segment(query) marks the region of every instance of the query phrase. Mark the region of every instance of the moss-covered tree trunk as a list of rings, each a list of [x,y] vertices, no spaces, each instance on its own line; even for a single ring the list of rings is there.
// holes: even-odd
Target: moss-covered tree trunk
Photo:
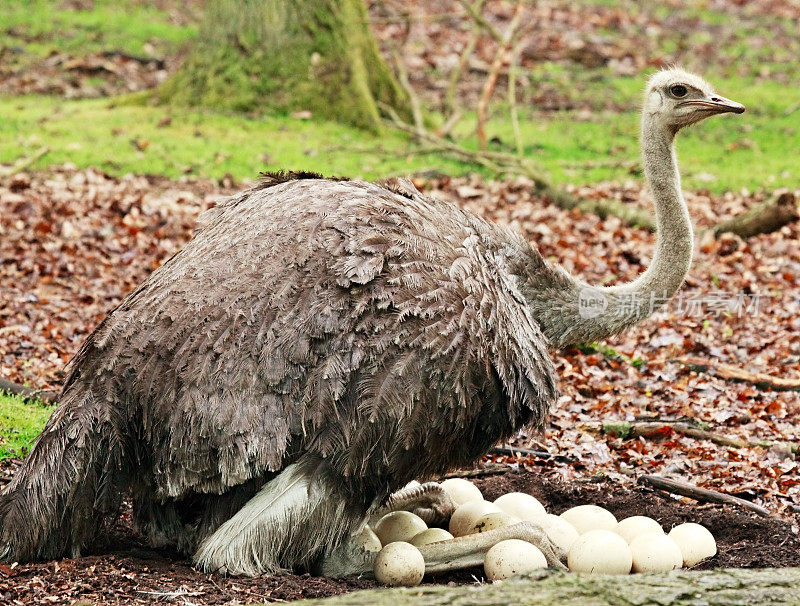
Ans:
[[[681,570],[662,574],[638,574],[627,576],[583,575],[541,572],[532,574],[530,578],[510,579],[501,583],[452,587],[444,586],[425,586],[408,589],[390,589],[362,591],[327,599],[296,602],[297,606],[503,606],[511,604],[518,606],[548,606],[566,604],[577,606],[607,606],[632,605],[710,606],[779,605],[800,604],[800,568],[755,570],[735,569],[704,571]]]
[[[370,29],[364,0],[215,0],[208,3],[202,27],[194,48],[179,71],[156,92],[157,98],[164,102],[245,111],[269,111],[286,112],[308,110],[341,122],[377,130],[380,124],[379,104],[384,103],[397,109],[403,115],[408,115],[408,99],[380,54]]]

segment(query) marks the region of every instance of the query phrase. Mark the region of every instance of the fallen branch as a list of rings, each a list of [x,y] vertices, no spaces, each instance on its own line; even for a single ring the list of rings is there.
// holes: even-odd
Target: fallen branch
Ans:
[[[753,373],[731,365],[718,363],[694,357],[684,357],[670,361],[681,364],[695,372],[711,374],[725,380],[749,383],[761,389],[770,389],[774,391],[800,391],[800,378],[791,378],[775,377],[762,373]]]
[[[0,393],[8,393],[19,397],[25,401],[39,401],[47,403],[54,403],[60,392],[59,390],[40,390],[27,387],[17,384],[0,377]]]
[[[800,219],[800,212],[795,194],[787,190],[782,190],[777,192],[768,200],[754,207],[742,214],[719,224],[712,228],[713,234],[718,235],[724,232],[730,232],[745,238],[764,233],[771,233],[790,223]]]
[[[121,58],[121,59],[138,63],[142,65],[147,65],[154,64],[158,70],[162,70],[166,68],[166,60],[164,59],[137,55],[118,50],[109,50],[102,53],[103,57],[111,59],[116,58]]]
[[[697,439],[707,440],[722,446],[734,448],[755,448],[768,449],[779,445],[789,452],[797,455],[800,451],[800,444],[767,440],[746,440],[720,434],[683,421],[670,422],[666,421],[646,421],[638,422],[616,421],[603,421],[605,422],[583,423],[577,426],[579,430],[595,434],[615,436],[624,440],[637,438],[654,439],[663,439],[674,433]]]
[[[537,189],[551,189],[541,173],[526,160],[512,155],[486,151],[486,152],[469,150],[427,131],[420,131],[415,127],[404,122],[391,107],[381,104],[382,109],[390,116],[389,124],[405,132],[412,134],[419,140],[433,144],[462,161],[481,165],[496,173],[510,172],[526,176],[533,180]]]
[[[13,175],[26,169],[49,152],[50,148],[46,146],[42,147],[32,154],[28,156],[20,158],[14,162],[11,166],[0,166],[0,176],[4,177]]]
[[[654,475],[643,475],[638,478],[638,483],[656,489],[691,498],[700,502],[718,503],[730,505],[746,509],[764,517],[772,515],[768,509],[741,498],[713,490],[702,488],[686,482],[666,478]]]
[[[418,139],[435,145],[444,152],[466,162],[480,165],[497,174],[507,173],[521,175],[529,178],[533,181],[536,192],[564,210],[577,210],[581,212],[595,214],[604,219],[609,216],[616,216],[631,226],[651,230],[656,228],[651,216],[643,210],[628,206],[616,200],[588,200],[576,197],[570,193],[551,186],[540,170],[526,158],[499,152],[469,150],[428,132],[419,132],[414,126],[403,122],[392,108],[383,104],[378,104],[390,117],[387,123],[402,131],[412,134]]]

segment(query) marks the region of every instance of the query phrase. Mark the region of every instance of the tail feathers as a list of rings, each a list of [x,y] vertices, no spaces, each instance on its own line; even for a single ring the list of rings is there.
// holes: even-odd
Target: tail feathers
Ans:
[[[61,404],[51,417],[23,465],[0,498],[0,559],[22,561],[80,555],[81,550],[95,535],[105,518],[119,507],[121,481],[123,477],[124,448],[117,429],[121,426],[104,402],[99,402],[89,393],[81,393],[74,387],[63,395]]]

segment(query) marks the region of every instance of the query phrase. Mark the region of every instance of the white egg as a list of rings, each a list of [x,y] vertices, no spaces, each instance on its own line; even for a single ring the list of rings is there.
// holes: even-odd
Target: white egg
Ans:
[[[645,516],[631,516],[620,521],[615,528],[615,532],[623,538],[630,544],[638,536],[642,534],[654,532],[664,534],[662,527],[656,520]]]
[[[593,530],[603,530],[614,531],[617,525],[617,521],[613,514],[601,507],[594,505],[580,505],[572,508],[562,513],[561,517],[571,524],[580,534]]]
[[[485,556],[484,567],[487,578],[491,581],[503,580],[517,575],[526,574],[538,569],[547,567],[547,562],[545,557],[538,548],[528,542],[516,539],[512,539],[499,542],[489,549]]]
[[[490,502],[484,501],[470,501],[458,507],[451,517],[449,524],[449,532],[455,537],[464,536],[470,532],[478,518],[488,513],[498,512],[502,511],[497,506]]]
[[[640,534],[630,544],[633,563],[632,568],[634,572],[667,572],[676,568],[680,568],[682,564],[682,553],[674,541],[660,531]]]
[[[544,506],[534,497],[525,493],[515,492],[511,492],[503,495],[497,498],[494,502],[500,509],[522,520],[529,521],[534,521],[536,518],[546,514]]]
[[[440,485],[450,496],[457,505],[461,505],[467,502],[474,501],[482,501],[483,497],[481,491],[470,481],[460,478],[452,478],[442,481]]]
[[[692,523],[684,523],[673,528],[668,535],[677,545],[681,552],[684,566],[691,567],[703,560],[712,557],[717,554],[717,549],[716,542],[710,531],[700,524]]]
[[[588,531],[580,535],[570,548],[568,555],[568,568],[574,572],[610,574],[628,574],[632,566],[632,555],[630,547],[624,539],[614,532],[607,530],[598,529]]]
[[[436,542],[451,540],[455,537],[446,530],[439,528],[430,528],[423,531],[414,536],[409,542],[416,547]]]
[[[470,534],[477,534],[487,532],[496,529],[514,525],[521,522],[520,519],[505,512],[501,511],[488,513],[483,515],[477,519],[469,533]]]
[[[374,531],[383,546],[393,542],[404,541],[408,541],[417,534],[427,529],[426,523],[416,515],[407,511],[394,511],[383,516],[374,526]]]
[[[373,571],[376,579],[379,583],[391,586],[418,586],[422,580],[425,570],[425,562],[419,550],[414,546],[406,542],[392,542],[383,547],[375,558]]]
[[[381,551],[382,545],[379,539],[373,530],[369,526],[365,526],[364,528],[355,538],[356,543],[366,551],[373,552]]]
[[[542,528],[552,542],[566,553],[568,553],[572,545],[579,535],[576,529],[568,522],[559,516],[551,514],[546,514],[532,521]]]

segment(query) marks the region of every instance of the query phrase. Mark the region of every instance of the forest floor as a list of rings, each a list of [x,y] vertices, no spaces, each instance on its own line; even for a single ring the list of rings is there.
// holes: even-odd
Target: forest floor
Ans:
[[[519,434],[512,446],[548,452],[548,456],[489,456],[485,462],[507,464],[515,474],[480,480],[488,497],[511,488],[534,492],[556,513],[576,503],[599,502],[618,514],[648,513],[667,526],[690,519],[708,525],[720,541],[720,554],[707,566],[798,566],[800,473],[798,461],[800,394],[727,377],[720,364],[797,382],[800,375],[800,224],[744,240],[728,234],[714,239],[706,228],[751,208],[780,186],[800,191],[796,149],[800,149],[800,91],[793,85],[799,75],[796,1],[780,0],[644,3],[622,0],[583,3],[544,0],[530,4],[519,99],[526,156],[544,165],[556,182],[587,198],[610,199],[650,209],[639,172],[636,108],[646,70],[674,61],[704,72],[723,93],[749,105],[746,115],[707,121],[680,139],[679,149],[690,211],[697,230],[694,262],[685,285],[671,304],[638,327],[603,343],[556,353],[563,394],[543,435]],[[651,260],[655,236],[614,219],[565,211],[532,194],[532,183],[521,177],[492,178],[486,171],[423,149],[395,133],[379,137],[305,116],[252,116],[119,103],[108,95],[146,90],[164,80],[180,61],[183,45],[197,35],[201,2],[125,0],[124,12],[107,0],[7,0],[0,12],[0,178],[0,377],[39,388],[58,387],[66,362],[109,310],[189,239],[198,214],[263,170],[289,168],[370,177],[412,173],[419,188],[521,232],[549,258],[591,283],[613,284],[636,277]],[[80,598],[93,603],[226,603],[322,596],[372,585],[366,581],[342,583],[297,576],[238,579],[199,574],[174,555],[143,548],[124,520],[94,557],[0,568],[0,602],[25,604],[68,603]],[[414,86],[439,121],[448,73],[472,30],[453,0],[394,2],[370,2],[374,30],[387,53],[399,43]],[[765,506],[776,515],[766,520],[685,499],[661,498],[636,485],[637,476],[655,473],[679,478]],[[49,414],[49,409],[0,397],[0,453],[6,480]],[[458,94],[463,107],[473,108],[495,48],[484,35]],[[503,102],[496,102],[489,130],[493,151],[512,151],[511,128]],[[655,422],[662,425],[646,437],[597,433],[597,421]],[[509,21],[511,2],[488,1],[489,20],[501,30]],[[727,439],[727,446],[672,430],[681,421]],[[465,146],[474,146],[474,112],[468,111],[455,132]],[[469,583],[480,570],[438,581]],[[406,8],[414,19],[408,33],[402,17]],[[497,98],[504,96],[505,76],[501,75]]]
[[[697,229],[696,257],[687,282],[672,304],[633,330],[586,350],[568,349],[555,355],[563,393],[543,434],[520,433],[512,445],[550,453],[546,455],[490,456],[485,460],[506,465],[520,474],[481,480],[488,497],[507,489],[532,491],[557,513],[576,503],[598,502],[620,516],[644,513],[658,518],[666,527],[687,519],[709,525],[720,543],[720,554],[710,566],[800,566],[797,510],[800,503],[800,475],[792,446],[800,443],[796,420],[800,407],[798,392],[779,392],[745,382],[733,382],[713,372],[699,373],[675,361],[689,357],[712,365],[722,363],[781,378],[800,378],[800,224],[745,240],[727,234],[713,239],[702,230],[759,202],[764,195],[688,193],[689,206]],[[21,173],[0,179],[0,375],[13,381],[40,387],[58,386],[66,363],[93,327],[137,284],[188,240],[198,214],[221,196],[245,186],[234,182],[137,176],[115,177],[67,166],[45,172]],[[97,550],[97,556],[39,564],[0,567],[0,596],[10,604],[69,603],[80,597],[92,603],[129,604],[160,600],[178,604],[271,601],[330,595],[370,586],[368,581],[342,582],[299,576],[240,579],[199,574],[174,554],[153,552],[140,544],[124,523]],[[493,181],[475,177],[416,179],[416,184],[430,195],[445,198],[525,234],[544,254],[590,282],[608,284],[633,278],[648,264],[654,246],[654,234],[626,226],[616,219],[565,211],[531,194],[532,184],[521,178]],[[768,519],[684,500],[653,498],[653,493],[636,486],[637,476],[654,473],[679,478],[763,505],[776,515]],[[24,428],[18,417],[0,418],[3,457],[20,457],[50,411],[31,403]],[[664,425],[646,439],[597,434],[592,422],[656,420]],[[613,198],[638,206],[648,202],[639,184],[595,184],[579,189],[582,196]],[[675,421],[688,422],[730,438],[777,443],[774,447],[731,447],[671,431]],[[473,583],[481,570],[434,581]],[[17,467],[13,458],[6,464],[7,476]]]
[[[255,578],[229,577],[198,572],[177,554],[149,549],[129,527],[129,515],[124,515],[97,544],[98,554],[52,562],[9,566],[0,563],[0,603],[24,606],[44,606],[49,604],[96,605],[134,605],[160,603],[180,606],[280,602],[309,598],[320,598],[378,586],[374,581],[359,579],[338,580],[301,575],[263,576]],[[623,486],[611,480],[565,482],[545,469],[511,471],[474,480],[488,500],[509,492],[522,491],[538,497],[549,512],[558,514],[573,506],[591,503],[606,507],[619,519],[634,515],[647,515],[659,521],[665,529],[684,522],[702,523],[717,539],[718,554],[693,569],[800,566],[800,540],[792,523],[785,520],[767,519],[717,506],[700,506],[678,501],[643,488]],[[457,585],[485,582],[482,567],[446,574],[426,577],[422,583]]]

